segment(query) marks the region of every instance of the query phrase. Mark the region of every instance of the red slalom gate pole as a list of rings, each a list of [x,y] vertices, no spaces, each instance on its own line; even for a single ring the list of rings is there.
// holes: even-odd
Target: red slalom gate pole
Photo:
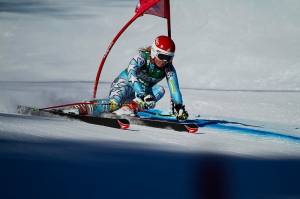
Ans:
[[[100,76],[105,62],[109,53],[116,42],[121,35],[127,28],[130,24],[134,22],[137,18],[143,14],[144,13],[136,13],[132,19],[126,24],[125,25],[118,33],[114,38],[108,47],[103,57],[99,66],[98,72],[97,73],[94,85],[93,98],[95,99],[96,97],[98,85]]]
[[[95,81],[94,86],[93,95],[93,99],[95,99],[97,94],[97,90],[100,77],[103,67],[109,53],[116,42],[122,34],[128,27],[130,25],[139,17],[144,14],[145,10],[146,11],[153,6],[157,4],[161,0],[154,0],[152,1],[148,0],[142,8],[138,9],[136,9],[136,13],[135,14],[122,28],[114,38],[110,44],[109,45],[103,57],[99,66]],[[169,6],[169,0],[167,0],[168,4]],[[170,20],[170,17],[168,17],[169,19],[167,20]]]
[[[85,104],[96,104],[96,102],[76,102],[78,103],[73,103],[60,105],[47,107],[43,108],[38,109],[40,110],[45,110],[59,108],[70,106],[80,105]]]

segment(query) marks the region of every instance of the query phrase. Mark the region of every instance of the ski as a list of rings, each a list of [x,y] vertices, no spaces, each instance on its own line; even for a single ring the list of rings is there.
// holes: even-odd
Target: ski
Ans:
[[[127,119],[131,120],[130,121],[130,123],[138,125],[153,127],[157,128],[170,129],[177,131],[192,133],[196,133],[198,130],[198,126],[197,124],[185,122],[171,121],[156,119],[146,118],[132,117],[131,117]]]
[[[106,126],[109,127],[123,129],[128,129],[131,123],[132,124],[151,127],[165,129],[169,129],[182,132],[195,133],[198,131],[199,126],[194,122],[189,120],[185,121],[178,121],[173,117],[175,116],[165,115],[155,112],[159,110],[152,110],[153,112],[149,111],[145,112],[139,112],[136,116],[122,115],[117,115],[113,113],[104,113],[98,116],[79,115],[64,113],[60,110],[56,109],[48,110],[42,110],[37,108],[22,106],[18,106],[17,110],[20,114],[40,116],[60,117],[61,116],[79,120],[87,123]]]
[[[120,116],[129,120],[131,124],[132,124],[151,127],[165,129],[170,129],[172,130],[186,132],[191,133],[195,133],[197,132],[199,127],[198,127],[197,123],[194,122],[194,120],[178,121],[174,115],[167,114],[160,114],[163,112],[157,109],[150,109],[152,110],[148,110],[136,113],[131,115],[121,114]],[[108,113],[104,113],[109,117],[115,117],[113,116],[117,114]]]
[[[195,121],[193,120],[178,121],[175,115],[168,113],[166,113],[158,109],[150,109],[142,112],[138,112],[137,114],[139,118],[139,121],[134,121],[133,119],[132,123],[140,123],[145,125],[159,128],[163,128],[172,129],[178,131],[184,131],[190,133],[195,133],[197,132],[199,127]]]
[[[77,119],[84,122],[92,124],[105,126],[113,128],[126,129],[128,129],[130,125],[130,123],[127,119],[121,118],[111,118],[103,117],[85,116],[64,114],[61,116],[66,116],[70,118]]]
[[[133,124],[143,126],[153,127],[155,128],[168,129],[182,132],[195,133],[198,131],[198,125],[192,121],[178,121],[172,117],[172,119],[168,118],[163,117],[165,116],[157,117],[148,117],[141,116],[141,115],[146,112],[138,112],[138,114],[133,116],[134,115],[117,115],[113,113],[104,113],[100,115],[104,117],[114,118],[118,118],[118,117],[126,119],[130,121],[130,124]]]
[[[130,123],[128,119],[117,117],[109,117],[101,116],[97,117],[85,115],[78,115],[66,113],[64,113],[60,110],[55,109],[51,110],[43,110],[36,108],[23,106],[19,105],[17,108],[17,112],[20,114],[31,115],[40,116],[55,117],[65,117],[82,121],[87,123],[104,126],[113,128],[122,129],[128,129],[130,125]]]

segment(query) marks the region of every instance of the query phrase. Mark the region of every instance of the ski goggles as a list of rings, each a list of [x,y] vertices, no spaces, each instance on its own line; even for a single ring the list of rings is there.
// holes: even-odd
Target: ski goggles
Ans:
[[[157,53],[157,57],[161,60],[165,61],[170,62],[172,61],[174,56],[163,54],[159,53],[158,55]]]

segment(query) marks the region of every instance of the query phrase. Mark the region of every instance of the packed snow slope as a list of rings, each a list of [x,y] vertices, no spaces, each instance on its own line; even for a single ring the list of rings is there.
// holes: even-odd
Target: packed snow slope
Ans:
[[[200,118],[225,120],[229,122],[239,122],[247,125],[258,126],[257,130],[266,130],[272,132],[276,132],[282,135],[289,135],[299,139],[292,140],[277,138],[273,136],[259,136],[256,134],[244,135],[246,128],[239,135],[232,128],[225,131],[221,129],[200,128],[198,135],[187,135],[181,132],[174,132],[170,130],[165,130],[142,127],[133,125],[130,131],[122,131],[121,135],[115,133],[117,130],[66,120],[58,124],[57,128],[50,127],[50,124],[57,123],[56,119],[52,120],[48,118],[42,120],[45,126],[36,126],[40,121],[34,122],[38,118],[34,117],[24,118],[2,116],[2,120],[1,124],[4,131],[8,131],[14,134],[13,126],[21,132],[23,128],[29,128],[28,133],[41,137],[57,138],[60,137],[68,139],[109,140],[153,144],[153,148],[157,148],[157,145],[166,149],[178,151],[193,152],[207,151],[221,153],[238,154],[243,155],[293,157],[300,156],[299,125],[291,121],[296,111],[286,111],[279,108],[283,105],[279,102],[287,100],[283,97],[267,106],[266,104],[274,98],[278,98],[278,93],[256,93],[240,92],[208,91],[188,89],[183,89],[183,94],[186,100],[187,108],[192,118],[197,118],[200,113]],[[86,99],[89,95],[88,91],[93,83],[79,82],[1,82],[0,87],[4,95],[0,98],[2,103],[7,105],[3,113],[14,113],[18,104],[41,107],[45,107],[50,104],[52,105],[64,103],[70,103],[80,99]],[[158,108],[168,111],[169,103],[168,96],[157,104]],[[299,100],[299,95],[292,93],[288,93],[288,98],[296,98],[294,104]],[[274,107],[281,110],[280,114],[287,116],[273,115]],[[104,92],[108,92],[110,84],[103,83]],[[76,125],[83,125],[84,129],[76,127]],[[47,121],[52,121],[47,128]],[[68,123],[69,128],[65,129],[66,123]],[[231,96],[237,92],[238,96]],[[10,134],[4,133],[4,137]],[[31,127],[32,121],[35,125]],[[202,111],[207,108],[207,112]],[[27,134],[25,130],[22,134]],[[199,100],[196,96],[200,96]],[[111,133],[107,133],[109,129]],[[58,93],[62,95],[57,96]],[[261,142],[265,144],[258,144]]]
[[[177,46],[174,62],[179,78],[185,103],[191,117],[222,120],[229,122],[228,126],[239,123],[253,126],[234,126],[226,129],[202,127],[196,135],[132,125],[129,131],[117,130],[59,118],[42,118],[15,114],[18,104],[42,107],[91,99],[94,80],[100,60],[113,36],[132,17],[137,0],[0,0],[0,174],[1,180],[0,198],[121,198],[293,198],[299,198],[300,194],[297,185],[300,177],[299,168],[300,146],[299,142],[300,132],[300,2],[296,0],[274,1],[238,1],[234,0],[216,1],[207,0],[189,1],[171,0],[172,22],[172,34]],[[110,82],[124,69],[139,47],[150,45],[157,35],[166,34],[166,20],[146,15],[137,20],[123,35],[111,51],[103,71],[98,97],[107,97]],[[169,94],[158,103],[158,108],[169,110]]]
[[[171,0],[173,38],[176,42],[177,48],[174,64],[177,70],[186,106],[192,117],[201,116],[243,121],[270,126],[285,134],[298,135],[300,118],[299,90],[300,82],[300,53],[300,22],[298,9],[300,5],[297,1],[250,2],[246,1],[185,1]],[[133,14],[136,1],[114,1],[93,0],[83,1],[79,0],[71,1],[46,0],[40,1],[1,1],[0,20],[1,27],[0,42],[0,77],[1,83],[0,112],[13,113],[18,104],[41,107],[90,99],[92,94],[92,85],[100,60],[113,36],[127,21]],[[111,82],[127,64],[138,48],[151,44],[154,37],[160,34],[166,34],[166,25],[165,20],[154,16],[146,15],[137,20],[122,36],[113,49],[109,56],[102,75],[102,81]],[[98,97],[104,97],[108,95],[109,84],[100,83]],[[158,107],[167,110],[169,107],[168,96],[159,103]]]
[[[256,128],[237,125],[232,127],[241,128],[237,131],[232,128],[228,129],[201,127],[198,134],[192,134],[132,125],[129,131],[118,130],[61,118],[38,117],[14,114],[15,106],[20,103],[42,107],[51,103],[57,104],[83,98],[89,95],[88,90],[93,83],[81,82],[0,82],[1,102],[7,109],[0,113],[0,175],[2,179],[0,194],[4,198],[61,198],[104,198],[205,198],[269,198],[298,198],[300,194],[298,187],[300,160],[299,126],[291,120],[293,115],[298,113],[294,109],[286,110],[281,107],[288,98],[293,98],[297,104],[298,93],[271,93],[232,91],[211,91],[188,89],[183,89],[187,104],[191,104],[188,109],[194,118],[205,109],[212,115],[203,115],[204,118],[214,118],[228,121],[261,126]],[[168,106],[168,99],[159,102],[160,109]],[[263,131],[278,133],[263,135],[257,133]],[[104,91],[108,91],[109,84],[103,84]],[[274,114],[273,109],[279,110]]]
[[[203,88],[285,90],[300,90],[300,4],[298,0],[273,1],[265,1],[227,0],[223,1],[197,0],[189,1],[171,0],[172,20],[172,35],[177,47],[174,63],[178,72],[182,87]],[[99,62],[112,38],[118,31],[132,16],[137,0],[76,0],[72,1],[60,0],[1,0],[0,17],[1,32],[0,37],[0,80],[27,80],[31,81],[60,80],[78,80],[93,81]],[[158,35],[166,33],[166,23],[164,19],[149,15],[144,15],[135,22],[121,37],[109,56],[102,77],[103,81],[111,81],[127,64],[138,48],[152,44],[153,39]]]

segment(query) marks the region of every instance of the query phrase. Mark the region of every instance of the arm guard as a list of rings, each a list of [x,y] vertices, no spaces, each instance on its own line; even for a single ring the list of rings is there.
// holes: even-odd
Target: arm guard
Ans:
[[[182,95],[180,91],[179,86],[178,80],[175,68],[171,65],[167,67],[166,66],[165,72],[166,70],[166,76],[168,85],[170,92],[170,94],[172,102],[174,102],[175,105],[183,104]]]

